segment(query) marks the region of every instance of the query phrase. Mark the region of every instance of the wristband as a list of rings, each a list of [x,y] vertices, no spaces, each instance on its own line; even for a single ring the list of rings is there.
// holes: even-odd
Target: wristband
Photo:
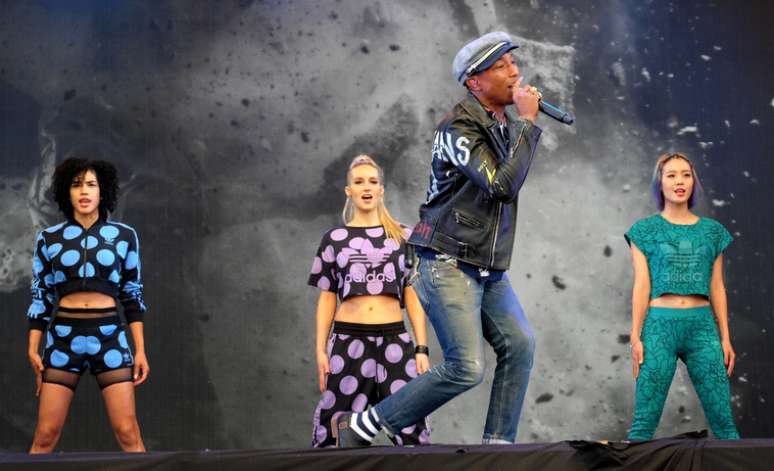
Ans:
[[[422,354],[429,355],[429,350],[427,346],[425,345],[416,345],[415,348],[415,354]]]

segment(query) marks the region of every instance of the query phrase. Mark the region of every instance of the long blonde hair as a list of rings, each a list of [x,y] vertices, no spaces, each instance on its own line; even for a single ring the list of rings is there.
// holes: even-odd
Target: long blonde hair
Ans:
[[[401,243],[406,239],[401,225],[392,217],[384,204],[384,200],[382,195],[377,202],[377,213],[380,223],[383,227],[387,237]],[[384,187],[384,174],[382,168],[376,163],[372,157],[364,154],[360,154],[355,157],[350,164],[347,174],[347,185],[351,183],[352,169],[361,165],[368,165],[374,168],[378,171],[380,185]],[[342,213],[342,219],[345,225],[350,223],[354,216],[354,204],[348,195]]]

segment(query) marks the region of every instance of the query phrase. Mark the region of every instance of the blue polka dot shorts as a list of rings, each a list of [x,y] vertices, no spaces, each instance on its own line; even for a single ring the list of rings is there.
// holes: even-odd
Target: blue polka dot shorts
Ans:
[[[118,315],[101,318],[75,318],[55,317],[46,333],[46,346],[43,358],[44,367],[71,372],[79,375],[88,369],[94,375],[122,368],[131,368],[134,364],[133,356],[128,343],[126,333]]]

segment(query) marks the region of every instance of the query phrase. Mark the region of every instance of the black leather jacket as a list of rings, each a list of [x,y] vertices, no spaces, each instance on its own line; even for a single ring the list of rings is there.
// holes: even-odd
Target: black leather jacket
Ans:
[[[420,206],[420,220],[413,231],[408,243],[422,247],[426,247],[479,267],[491,270],[505,270],[509,268],[513,247],[516,224],[518,193],[528,173],[541,132],[540,128],[508,114],[508,125],[503,127],[470,92],[466,98],[457,104],[436,129],[432,151],[432,168],[426,202]]]

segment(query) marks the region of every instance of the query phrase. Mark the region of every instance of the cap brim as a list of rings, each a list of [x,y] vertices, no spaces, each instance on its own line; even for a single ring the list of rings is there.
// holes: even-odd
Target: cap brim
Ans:
[[[475,74],[486,70],[489,68],[506,53],[510,51],[519,47],[519,46],[514,44],[506,43],[499,48],[491,54],[469,74],[471,76]]]

